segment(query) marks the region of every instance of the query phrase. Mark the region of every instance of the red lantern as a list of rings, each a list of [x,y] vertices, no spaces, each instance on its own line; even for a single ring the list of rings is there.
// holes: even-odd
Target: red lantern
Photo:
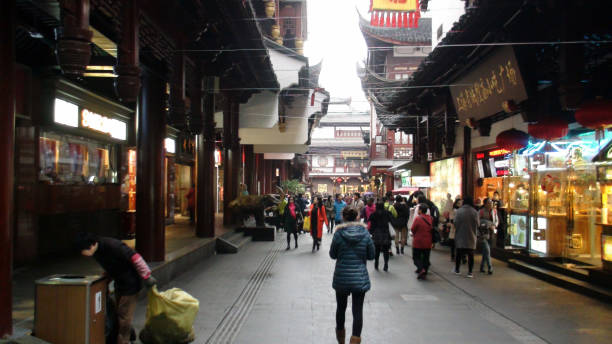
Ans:
[[[528,124],[528,133],[533,137],[538,139],[542,139],[548,141],[559,139],[567,135],[569,130],[567,121],[560,118],[548,117],[548,118],[541,120],[534,124]]]
[[[529,135],[525,132],[514,129],[510,129],[500,133],[496,138],[496,143],[499,148],[506,149],[512,151],[520,149],[526,147],[529,139]]]
[[[597,130],[597,139],[603,137],[603,130],[612,127],[612,100],[604,99],[596,99],[596,100],[586,103],[575,112],[575,118],[578,123],[584,127]]]

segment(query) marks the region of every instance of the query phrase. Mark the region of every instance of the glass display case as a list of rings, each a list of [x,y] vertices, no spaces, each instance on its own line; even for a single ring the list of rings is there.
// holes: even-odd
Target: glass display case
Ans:
[[[510,244],[514,246],[523,247],[523,248],[527,247],[527,219],[528,219],[527,215],[522,215],[510,214],[510,222],[508,228],[508,234],[510,237]]]
[[[39,158],[40,167],[39,180],[53,184],[98,184],[117,183],[117,153],[116,146],[85,138],[69,135],[64,135],[49,131],[41,133],[39,144],[40,149]]]

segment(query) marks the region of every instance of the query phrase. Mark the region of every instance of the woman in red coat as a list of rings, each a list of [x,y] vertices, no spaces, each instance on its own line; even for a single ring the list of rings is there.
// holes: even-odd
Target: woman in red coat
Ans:
[[[312,251],[319,250],[323,231],[323,223],[329,226],[325,209],[322,200],[321,196],[316,196],[313,201],[313,203],[310,208],[311,225],[311,229],[310,233],[313,238],[313,246]]]
[[[430,265],[429,258],[432,246],[432,226],[433,220],[431,216],[427,215],[428,206],[422,203],[418,205],[418,215],[416,216],[411,229],[413,236],[413,257],[415,264],[417,267],[418,279],[425,279],[428,269]]]

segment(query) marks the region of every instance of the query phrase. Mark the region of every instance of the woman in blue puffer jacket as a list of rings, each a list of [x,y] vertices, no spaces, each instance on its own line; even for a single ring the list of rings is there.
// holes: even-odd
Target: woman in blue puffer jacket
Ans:
[[[352,304],[353,322],[352,335],[349,343],[360,343],[361,332],[363,325],[363,306],[365,294],[370,288],[370,281],[366,264],[367,260],[373,260],[375,251],[374,245],[369,233],[364,224],[355,221],[358,213],[352,208],[344,208],[342,212],[344,223],[337,226],[330,249],[330,257],[337,260],[333,280],[333,287],[336,292],[337,305],[336,318],[336,335],[338,342],[344,344],[345,336],[345,330],[344,326],[348,297],[352,293]]]

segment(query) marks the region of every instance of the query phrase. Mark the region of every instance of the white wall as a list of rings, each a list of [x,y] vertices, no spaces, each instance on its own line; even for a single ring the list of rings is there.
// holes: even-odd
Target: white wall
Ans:
[[[479,134],[478,130],[472,130],[471,139],[471,145],[472,149],[495,144],[496,138],[498,134],[506,130],[514,128],[522,131],[527,132],[527,123],[523,122],[522,118],[520,114],[514,116],[492,124],[491,131],[489,136],[484,137]]]
[[[333,127],[322,127],[318,128],[314,128],[312,135],[312,139],[333,139],[335,134],[335,128]]]
[[[432,20],[432,47],[434,48],[445,36],[452,27],[455,22],[458,21],[459,17],[464,14],[465,0],[430,0],[428,4],[428,13]],[[438,41],[437,37],[437,31],[441,23],[443,28],[443,33]]]
[[[278,81],[280,85],[280,89],[283,89],[293,84],[297,84],[299,81],[299,71],[306,63],[293,57],[284,54],[278,51],[267,49],[270,55],[270,59]]]

